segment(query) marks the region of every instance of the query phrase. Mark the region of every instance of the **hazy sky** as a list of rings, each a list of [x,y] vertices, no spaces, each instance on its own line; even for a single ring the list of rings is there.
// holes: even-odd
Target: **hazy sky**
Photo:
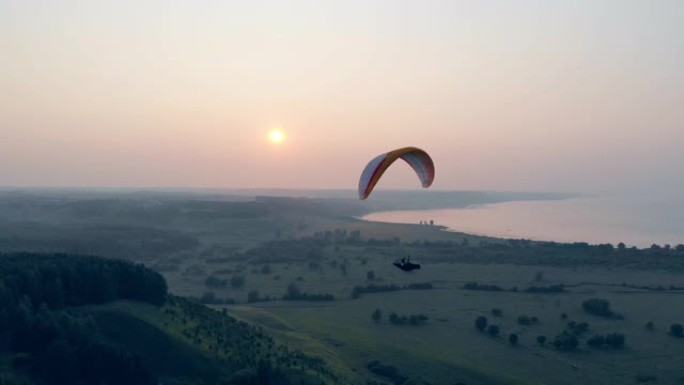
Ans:
[[[361,169],[377,154],[406,145],[420,146],[432,155],[437,169],[434,189],[550,190],[595,192],[629,190],[684,190],[684,1],[574,1],[398,1],[62,1],[0,0],[0,186],[51,186],[356,188]],[[419,188],[419,183],[406,164],[396,164],[377,188]],[[270,129],[278,126],[287,134],[284,144],[275,145],[266,140]]]

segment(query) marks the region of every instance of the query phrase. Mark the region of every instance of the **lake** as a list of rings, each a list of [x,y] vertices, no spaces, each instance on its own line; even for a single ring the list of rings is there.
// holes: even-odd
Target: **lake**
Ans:
[[[418,223],[422,221],[434,221],[434,225],[442,225],[453,231],[507,238],[520,238],[566,242],[613,243],[624,242],[627,246],[648,247],[655,243],[660,245],[669,244],[673,246],[684,242],[684,200],[673,198],[596,197],[574,199],[537,201],[517,201],[473,206],[461,209],[422,210],[375,212],[363,217],[363,220],[398,223]]]

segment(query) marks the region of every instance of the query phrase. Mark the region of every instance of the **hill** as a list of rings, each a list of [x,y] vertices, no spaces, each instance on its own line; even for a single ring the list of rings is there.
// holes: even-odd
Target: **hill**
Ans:
[[[338,379],[323,360],[309,356],[277,343],[262,331],[228,315],[168,294],[165,281],[158,273],[130,262],[74,255],[17,253],[0,255],[0,363],[0,378],[3,383],[67,384],[183,384],[212,383],[243,384],[336,383]]]

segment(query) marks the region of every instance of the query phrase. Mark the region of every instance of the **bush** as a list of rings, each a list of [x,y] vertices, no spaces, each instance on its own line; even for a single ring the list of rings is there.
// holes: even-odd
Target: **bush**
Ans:
[[[486,317],[484,316],[479,316],[475,321],[476,328],[481,331],[485,331],[484,330],[487,326],[488,322]]]
[[[300,288],[294,283],[292,283],[287,287],[287,292],[282,298],[283,300],[296,301],[304,300],[307,301],[334,301],[334,296],[331,294],[310,294],[302,292]]]
[[[582,322],[578,323],[574,321],[572,321],[567,324],[567,329],[574,334],[578,336],[579,336],[588,331],[589,329],[589,324],[586,322]]]
[[[259,296],[259,292],[256,290],[251,290],[248,294],[248,303],[252,303],[257,302],[260,300]]]
[[[587,344],[591,347],[595,348],[606,347],[614,349],[623,347],[625,342],[624,334],[618,333],[610,333],[605,335],[595,335],[588,340],[587,339]]]
[[[394,383],[397,384],[401,384],[405,383],[408,379],[407,377],[401,374],[399,370],[395,367],[381,362],[377,360],[373,360],[367,364],[368,370],[377,375],[381,376],[386,377]]]
[[[389,317],[390,324],[399,325],[409,325],[416,326],[425,323],[428,319],[427,315],[421,314],[415,314],[408,316],[401,316],[394,312],[392,312]]]
[[[231,278],[230,283],[231,287],[235,289],[239,289],[243,287],[245,283],[245,277],[240,275],[236,275]]]
[[[502,310],[498,308],[493,308],[491,311],[491,313],[493,316],[500,317],[502,316]]]
[[[531,321],[529,317],[525,315],[520,315],[517,320],[518,324],[527,326],[531,325]]]
[[[541,346],[543,346],[545,344],[547,337],[543,335],[538,335],[536,339],[538,344]]]
[[[525,289],[525,292],[532,293],[555,293],[564,292],[565,290],[564,285],[562,284],[557,284],[559,285],[543,286],[532,286]]]
[[[497,325],[489,325],[487,329],[487,332],[493,337],[497,337],[500,332],[500,327]]]
[[[579,343],[579,341],[574,333],[569,333],[566,331],[556,336],[554,341],[554,345],[556,349],[563,351],[571,351],[576,349]]]
[[[646,375],[640,374],[635,377],[636,381],[639,383],[655,382],[657,381],[657,377],[653,375]]]
[[[226,287],[227,283],[227,280],[219,278],[215,276],[210,276],[205,279],[205,284],[207,287],[216,288],[222,288]]]
[[[382,315],[381,310],[378,308],[376,308],[374,312],[372,314],[372,319],[375,323],[379,323],[381,321]]]
[[[503,289],[499,286],[491,284],[480,284],[476,282],[469,282],[469,283],[464,284],[463,289],[470,290],[493,291],[503,291]]]
[[[672,324],[670,328],[670,333],[674,336],[679,337],[683,337],[684,335],[684,328],[681,324],[677,323],[673,324]]]
[[[604,317],[613,317],[614,315],[613,311],[610,309],[610,305],[609,301],[603,299],[593,298],[583,302],[582,306],[585,311],[591,314]]]
[[[509,343],[514,346],[517,345],[518,339],[518,335],[515,333],[511,333],[509,336]]]
[[[214,292],[205,292],[200,299],[200,302],[204,304],[211,304],[216,302],[216,297]]]

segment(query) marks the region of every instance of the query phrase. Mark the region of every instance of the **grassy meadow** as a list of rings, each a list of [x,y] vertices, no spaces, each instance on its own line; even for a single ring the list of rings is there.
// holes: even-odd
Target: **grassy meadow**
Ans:
[[[684,384],[684,339],[670,334],[670,325],[684,322],[684,254],[680,248],[637,250],[606,245],[564,244],[495,239],[445,231],[436,226],[374,223],[354,219],[368,209],[346,200],[293,198],[265,198],[253,200],[220,200],[195,196],[166,198],[100,198],[94,202],[70,201],[31,198],[22,211],[15,208],[1,220],[0,252],[20,247],[72,252],[86,251],[145,263],[163,275],[172,294],[197,301],[259,328],[278,342],[325,360],[339,383],[364,384]],[[592,347],[587,343],[594,335],[623,334],[625,345]],[[609,301],[611,316],[592,315],[583,308],[583,302],[595,298]],[[408,274],[392,266],[392,261],[409,256],[423,268]],[[500,328],[496,337],[477,329],[474,321],[481,316]],[[555,347],[556,336],[573,334],[578,344],[570,350]],[[82,234],[95,234],[102,242],[87,243]],[[396,321],[418,315],[427,318],[417,322]],[[516,345],[508,341],[512,332],[517,338]],[[374,320],[371,316],[377,308],[381,316]],[[543,345],[537,341],[540,335],[547,338]],[[580,331],[573,325],[587,323]]]

